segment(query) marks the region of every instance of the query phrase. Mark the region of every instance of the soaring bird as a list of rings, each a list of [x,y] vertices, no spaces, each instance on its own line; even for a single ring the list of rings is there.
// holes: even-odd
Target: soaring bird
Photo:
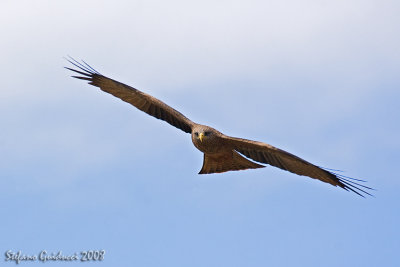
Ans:
[[[158,119],[165,121],[171,125],[187,133],[191,134],[191,138],[194,146],[204,154],[203,164],[199,174],[223,173],[222,172],[261,168],[266,166],[261,164],[268,164],[301,176],[307,176],[353,192],[364,197],[364,194],[371,195],[367,190],[373,189],[354,181],[366,182],[338,174],[329,169],[320,167],[292,154],[280,149],[266,143],[239,138],[228,136],[209,126],[195,123],[173,108],[163,102],[152,96],[132,87],[102,75],[84,61],[79,62],[70,57],[67,61],[78,69],[64,67],[82,76],[71,76],[78,79],[87,80],[89,84],[98,87],[103,91],[112,95],[132,105],[138,109]]]

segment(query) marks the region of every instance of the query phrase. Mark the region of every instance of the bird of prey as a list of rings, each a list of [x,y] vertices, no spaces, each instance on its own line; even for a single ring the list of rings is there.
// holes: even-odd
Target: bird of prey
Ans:
[[[192,142],[197,149],[204,153],[203,165],[199,173],[200,174],[222,173],[222,172],[261,168],[266,166],[261,164],[268,164],[301,176],[307,176],[353,192],[361,196],[364,194],[372,195],[365,190],[372,189],[354,181],[366,182],[364,181],[348,177],[335,173],[331,170],[317,166],[301,158],[266,143],[228,136],[209,126],[198,124],[190,120],[178,111],[152,96],[132,87],[107,77],[99,73],[85,62],[79,62],[70,57],[68,61],[78,69],[64,67],[82,76],[72,76],[72,77],[88,81],[88,83],[132,105],[138,109],[158,119],[165,121],[171,125],[191,135]]]

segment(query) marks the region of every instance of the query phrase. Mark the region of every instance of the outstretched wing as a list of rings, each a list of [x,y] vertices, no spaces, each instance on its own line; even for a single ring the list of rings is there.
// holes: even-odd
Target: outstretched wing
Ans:
[[[195,123],[194,123],[179,112],[161,101],[149,95],[134,88],[104,76],[99,73],[83,61],[83,64],[78,62],[72,58],[67,59],[70,63],[80,70],[64,67],[83,76],[73,76],[71,77],[89,81],[89,84],[99,87],[103,91],[111,94],[130,104],[152,116],[165,121],[187,133],[191,133],[192,127]]]
[[[271,165],[296,174],[306,176],[317,179],[335,186],[338,186],[346,190],[350,190],[362,196],[362,193],[372,195],[359,187],[372,190],[372,188],[367,187],[351,180],[363,181],[336,174],[334,173],[312,164],[294,155],[265,143],[226,136],[224,137],[226,141],[234,150],[255,161]]]

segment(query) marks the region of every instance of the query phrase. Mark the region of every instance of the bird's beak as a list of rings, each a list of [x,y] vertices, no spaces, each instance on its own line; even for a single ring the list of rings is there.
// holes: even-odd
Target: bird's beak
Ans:
[[[204,133],[199,133],[199,138],[201,142],[202,142],[202,141],[204,137]]]

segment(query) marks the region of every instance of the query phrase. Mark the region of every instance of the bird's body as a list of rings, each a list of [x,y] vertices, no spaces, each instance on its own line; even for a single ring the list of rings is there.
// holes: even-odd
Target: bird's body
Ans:
[[[354,179],[342,176],[317,166],[285,151],[261,142],[227,136],[212,127],[195,123],[176,110],[159,100],[143,92],[124,84],[106,77],[102,75],[84,62],[82,64],[71,58],[69,62],[80,70],[66,68],[83,76],[73,76],[73,77],[89,81],[90,84],[100,88],[102,90],[115,96],[152,116],[165,121],[183,131],[191,134],[191,138],[194,145],[197,149],[204,153],[203,167],[198,174],[219,173],[229,171],[261,168],[266,167],[258,163],[268,164],[296,174],[311,177],[341,188],[352,191],[360,195],[363,193],[370,195],[365,189],[372,189],[353,181]]]
[[[223,172],[237,170],[243,170],[253,168],[263,168],[265,166],[249,161],[234,150],[236,149],[229,142],[228,137],[212,127],[196,124],[193,128],[191,135],[194,146],[204,154],[203,166],[199,173],[200,174],[220,173]]]

